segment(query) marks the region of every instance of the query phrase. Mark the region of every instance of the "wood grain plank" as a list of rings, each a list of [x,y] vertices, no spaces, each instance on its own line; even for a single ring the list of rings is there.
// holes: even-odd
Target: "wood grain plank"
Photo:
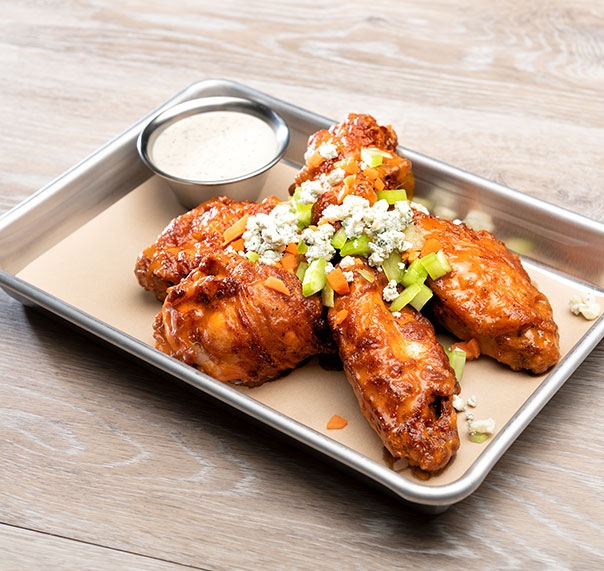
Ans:
[[[127,571],[146,571],[167,570],[174,571],[193,568],[155,559],[105,548],[100,546],[77,542],[72,540],[5,525],[0,525],[0,551],[3,555],[1,564],[3,571],[21,571],[28,569],[50,568],[62,571],[92,569],[112,568]]]

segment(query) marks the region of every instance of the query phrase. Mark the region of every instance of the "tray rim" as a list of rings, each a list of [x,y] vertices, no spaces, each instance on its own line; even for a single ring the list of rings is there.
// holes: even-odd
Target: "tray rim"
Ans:
[[[480,486],[496,463],[604,336],[604,314],[599,318],[566,356],[550,373],[528,399],[490,442],[487,448],[457,480],[443,485],[427,485],[407,479],[387,467],[244,394],[186,365],[129,335],[0,268],[0,287],[21,303],[43,309],[101,340],[194,387],[305,446],[387,490],[400,499],[430,513],[439,513],[468,497]],[[324,117],[278,99],[237,82],[225,79],[207,79],[190,84],[123,132],[11,209],[0,217],[0,232],[52,197],[92,163],[104,160],[127,142],[133,140],[149,118],[178,101],[203,95],[207,91],[236,91],[241,95],[279,106],[286,106],[301,117],[326,126],[335,122]],[[487,187],[495,193],[511,194],[523,204],[547,210],[604,235],[604,224],[522,193],[402,147],[402,151],[412,160],[420,160],[455,176]]]

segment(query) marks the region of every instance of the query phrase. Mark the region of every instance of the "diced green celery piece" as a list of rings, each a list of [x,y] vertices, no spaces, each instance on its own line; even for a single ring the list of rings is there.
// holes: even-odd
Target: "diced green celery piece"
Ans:
[[[429,287],[424,284],[418,284],[420,289],[418,292],[410,302],[410,304],[419,312],[427,302],[433,296],[433,292]]]
[[[323,258],[318,258],[311,261],[305,272],[302,282],[302,291],[304,296],[308,297],[322,290],[326,283],[326,272],[325,274],[326,260]]]
[[[439,260],[442,266],[446,271],[447,273],[453,270],[443,250],[439,250],[438,252],[437,250],[437,257]]]
[[[399,295],[391,304],[389,308],[391,312],[396,312],[402,309],[411,302],[414,298],[421,290],[421,284],[416,283],[412,283],[403,290]]]
[[[432,252],[428,254],[420,259],[422,264],[432,279],[435,280],[443,276],[451,271],[451,267],[442,250],[437,251],[439,252]]]
[[[346,243],[341,247],[340,251],[340,255],[343,256],[352,255],[367,256],[370,254],[369,243],[369,237],[365,233],[360,236],[346,241]]]
[[[305,254],[308,250],[308,245],[302,240],[301,239],[298,243],[297,248],[297,252],[300,254]]]
[[[365,268],[362,268],[358,270],[358,271],[361,276],[370,283],[373,283],[375,280],[374,274],[369,270]]]
[[[311,222],[312,216],[312,204],[299,203],[295,202],[295,208],[294,208],[296,216],[298,220],[298,225],[301,229],[309,226]]]
[[[311,220],[312,216],[312,204],[308,204],[300,201],[300,196],[302,191],[301,187],[296,187],[292,197],[292,207],[295,214],[298,220],[298,225],[300,228],[304,228],[310,225]]]
[[[394,281],[397,283],[401,283],[405,270],[403,266],[402,257],[398,250],[394,250],[386,260],[382,264],[382,268],[386,276],[389,281]]]
[[[383,158],[390,155],[379,149],[375,148],[361,148],[361,159],[364,163],[370,167],[375,167],[380,166],[383,162]]]
[[[300,281],[303,281],[304,277],[304,276],[309,265],[307,262],[302,261],[298,266],[296,271],[296,275]]]
[[[344,245],[347,242],[348,238],[344,229],[345,228],[340,228],[334,235],[331,240],[331,245],[339,251]]]
[[[334,291],[329,282],[326,282],[324,287],[322,291],[322,302],[325,307],[334,307],[334,297],[335,299]]]
[[[385,199],[389,204],[393,204],[400,201],[407,201],[407,192],[403,189],[394,189],[392,190],[384,190],[376,192],[378,200]]]
[[[412,284],[423,284],[428,275],[428,273],[426,269],[419,258],[417,258],[408,266],[401,280],[401,284],[406,287]]]
[[[252,251],[250,251],[245,254],[247,258],[250,262],[255,262],[260,258],[260,254],[256,252]]]
[[[462,378],[465,367],[466,359],[466,352],[459,348],[455,348],[446,350],[447,355],[452,368],[454,370],[457,381],[460,382]]]
[[[471,442],[478,443],[482,443],[486,441],[489,437],[489,435],[485,433],[473,432],[475,433],[470,433],[468,437]]]

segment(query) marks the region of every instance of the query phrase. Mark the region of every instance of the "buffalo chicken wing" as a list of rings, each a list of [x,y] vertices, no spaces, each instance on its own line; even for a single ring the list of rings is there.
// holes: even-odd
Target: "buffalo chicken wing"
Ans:
[[[167,288],[177,284],[199,265],[200,261],[205,254],[222,249],[224,245],[224,232],[244,216],[270,212],[280,201],[275,197],[269,197],[259,203],[248,201],[236,201],[224,196],[220,196],[209,200],[172,220],[159,236],[155,242],[140,253],[135,266],[135,274],[140,285],[147,290],[153,291],[158,299],[163,300],[166,295]]]
[[[432,311],[437,321],[453,334],[463,340],[477,339],[481,351],[514,370],[525,369],[537,374],[545,372],[560,359],[558,327],[554,321],[551,305],[545,295],[535,287],[517,255],[509,251],[504,244],[487,231],[476,231],[464,224],[458,224],[416,211],[413,222],[426,240],[437,240],[453,270],[441,278],[428,282],[435,295]]]
[[[459,387],[446,355],[435,336],[431,323],[409,305],[395,315],[386,306],[382,298],[384,283],[383,274],[358,261],[353,272],[354,276],[348,294],[336,296],[334,306],[328,310],[328,318],[348,379],[354,390],[362,412],[393,456],[409,459],[410,464],[428,471],[438,470],[446,465],[460,445],[456,422],[457,415],[452,403],[453,396],[459,392]]]
[[[159,349],[221,381],[236,381],[252,386],[277,378],[314,355],[333,352],[333,342],[328,330],[320,297],[303,297],[299,279],[293,274],[280,268],[250,262],[237,253],[224,251],[206,255],[192,273],[170,289],[154,324],[154,335]]]
[[[405,189],[408,199],[412,197],[415,184],[411,161],[397,154],[398,138],[391,126],[380,126],[372,116],[364,114],[349,114],[346,120],[333,126],[328,130],[320,130],[310,137],[305,155],[306,163],[294,179],[290,192],[308,181],[327,182],[324,187],[313,208],[314,222],[318,221],[324,208],[330,204],[341,203],[348,194],[366,198],[371,203],[375,202],[379,191],[385,189]],[[368,155],[377,150],[382,156],[379,166],[371,166],[364,161],[364,152]]]

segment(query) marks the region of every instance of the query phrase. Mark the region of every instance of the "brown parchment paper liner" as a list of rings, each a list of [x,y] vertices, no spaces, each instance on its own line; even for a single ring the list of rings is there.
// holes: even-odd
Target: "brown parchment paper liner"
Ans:
[[[183,211],[164,181],[152,177],[28,265],[17,276],[104,322],[152,346],[152,322],[161,305],[151,293],[142,290],[134,277],[133,269],[138,252],[151,243],[168,222]],[[254,389],[238,387],[240,391],[382,464],[393,468],[392,460],[360,412],[353,393],[342,372],[324,370],[315,359],[285,377]],[[470,409],[476,418],[494,418],[498,430],[505,429],[505,425],[546,377],[513,372],[484,356],[475,361],[467,364],[462,384],[462,398],[476,395],[477,407]],[[552,304],[561,335],[561,348],[564,356],[577,343],[593,323],[571,314],[567,304],[572,293],[585,290],[585,286],[526,262],[526,268]],[[458,424],[462,443],[457,455],[443,471],[423,482],[427,485],[446,485],[460,478],[490,443],[477,444],[469,442],[464,413],[460,413]],[[296,169],[280,163],[271,173],[264,188],[263,196],[274,194],[284,199]],[[340,430],[326,430],[326,423],[335,413],[348,419],[348,426]],[[400,475],[417,481],[417,474],[401,466]]]

